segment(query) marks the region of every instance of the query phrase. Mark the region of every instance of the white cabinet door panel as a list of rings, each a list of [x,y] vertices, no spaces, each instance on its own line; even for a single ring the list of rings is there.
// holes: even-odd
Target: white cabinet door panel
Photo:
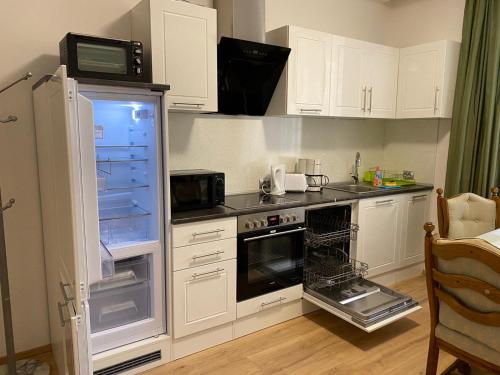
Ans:
[[[396,109],[397,86],[399,54],[398,49],[384,46],[374,45],[368,48],[368,52],[365,61],[369,62],[367,65],[367,88],[368,86],[367,101],[368,115],[373,118],[395,118]]]
[[[403,226],[402,254],[401,265],[404,266],[423,261],[424,259],[424,241],[425,233],[423,226],[428,219],[429,203],[430,198],[428,193],[405,195],[403,198],[404,209]]]
[[[359,213],[359,226],[357,259],[368,264],[368,276],[372,276],[392,270],[397,267],[398,256],[400,244],[400,204],[396,198],[380,197],[379,199],[360,200]]]
[[[356,40],[334,36],[332,46],[332,70],[330,108],[330,116],[365,117],[367,101],[365,70],[366,61],[364,61],[365,51],[364,43]]]
[[[330,74],[331,66],[331,35],[324,33],[290,26],[289,31],[289,45],[292,50],[288,64],[289,73],[288,114],[313,115],[328,115],[329,107]]]
[[[217,111],[217,47],[216,10],[179,1],[170,1],[150,0],[152,77],[154,83],[170,84],[170,90],[167,99],[169,107],[171,110],[205,112]],[[134,23],[141,22],[135,18]]]
[[[173,307],[174,337],[178,338],[232,321],[236,319],[236,259],[203,266],[196,267],[174,272],[173,281]]]

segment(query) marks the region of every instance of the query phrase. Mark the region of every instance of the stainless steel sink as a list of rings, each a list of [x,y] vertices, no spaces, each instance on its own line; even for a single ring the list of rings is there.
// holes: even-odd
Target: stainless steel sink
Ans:
[[[379,188],[365,185],[361,184],[337,183],[333,183],[335,184],[329,184],[326,188],[334,190],[344,191],[347,192],[359,194],[364,194],[380,190]]]

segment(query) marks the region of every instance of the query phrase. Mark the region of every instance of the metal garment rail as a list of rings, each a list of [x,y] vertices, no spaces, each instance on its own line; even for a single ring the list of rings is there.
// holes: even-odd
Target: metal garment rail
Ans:
[[[3,205],[1,195],[1,188],[0,190],[0,284],[2,299],[2,305],[4,321],[4,330],[7,360],[8,374],[16,374],[16,361],[12,320],[8,271],[6,248],[4,227],[3,212],[14,206],[15,200],[11,198],[6,205]],[[0,89],[0,94],[22,81],[27,80],[32,77],[32,73],[27,72],[24,76],[13,82],[2,89]],[[0,123],[16,122],[19,119],[13,115],[9,115],[5,120],[0,119]]]

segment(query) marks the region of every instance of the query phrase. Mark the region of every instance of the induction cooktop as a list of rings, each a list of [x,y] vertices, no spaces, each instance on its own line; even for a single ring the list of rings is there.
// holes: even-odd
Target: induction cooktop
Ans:
[[[234,195],[230,195],[225,197],[225,206],[236,210],[257,208],[260,207],[272,205],[285,205],[293,203],[298,202],[298,201],[287,198],[281,196],[277,196],[265,194],[262,194],[257,192],[257,193],[240,194]]]

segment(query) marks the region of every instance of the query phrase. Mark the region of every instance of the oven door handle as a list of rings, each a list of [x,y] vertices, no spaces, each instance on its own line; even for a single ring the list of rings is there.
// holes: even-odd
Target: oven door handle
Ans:
[[[244,242],[248,242],[256,240],[262,239],[279,236],[289,234],[291,233],[302,232],[306,230],[306,228],[300,228],[296,229],[280,232],[273,233],[265,235],[248,238],[246,238],[245,237]]]

